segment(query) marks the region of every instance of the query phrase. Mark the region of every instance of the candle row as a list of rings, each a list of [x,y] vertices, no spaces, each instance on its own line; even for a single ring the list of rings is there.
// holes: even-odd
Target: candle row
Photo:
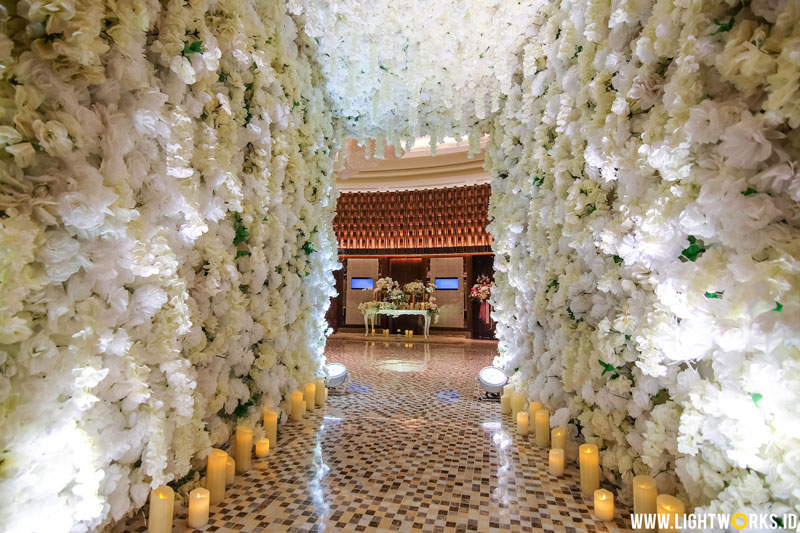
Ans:
[[[501,414],[510,414],[517,424],[517,434],[522,435],[533,434],[538,447],[552,446],[549,452],[549,473],[556,477],[562,476],[564,472],[567,431],[565,427],[550,428],[549,411],[538,402],[530,402],[528,412],[524,411],[525,397],[515,391],[514,385],[506,385],[501,396]],[[614,521],[614,493],[600,487],[599,452],[596,444],[586,443],[579,446],[579,465],[581,492],[586,495],[593,495],[594,516],[603,521]],[[652,477],[641,475],[633,479],[634,514],[646,514],[669,515],[669,519],[663,521],[668,527],[659,527],[659,533],[671,533],[677,531],[675,527],[678,516],[684,514],[685,507],[682,501],[671,495],[657,495],[656,482]]]
[[[208,523],[210,505],[220,503],[224,500],[227,486],[234,482],[236,468],[235,459],[231,458],[225,451],[213,448],[207,458],[206,488],[198,487],[189,493],[187,525],[192,528],[198,528],[204,526]],[[163,485],[151,490],[148,529],[148,533],[171,533],[174,509],[174,491],[170,486]],[[237,441],[241,446],[240,433],[237,428]]]
[[[232,445],[233,458],[221,449],[212,449],[207,459],[206,488],[198,487],[189,493],[187,525],[192,528],[200,528],[208,523],[210,505],[220,503],[225,500],[227,486],[233,483],[236,472],[242,473],[250,469],[252,463],[253,445],[253,429],[245,426],[237,426]],[[151,490],[148,526],[149,533],[171,533],[174,508],[174,490],[164,485]],[[292,393],[291,400],[291,420],[301,420],[305,411],[325,404],[328,393],[323,377],[307,383],[303,394],[299,390]],[[278,410],[268,408],[263,411],[263,425],[265,437],[258,440],[255,445],[255,456],[261,458],[269,454],[270,444],[277,442]]]
[[[328,394],[328,390],[325,386],[324,378],[318,378],[313,382],[308,382],[305,386],[303,392],[296,390],[292,392],[290,403],[290,419],[295,422],[301,421],[305,412],[313,409],[317,406],[324,407]]]
[[[412,337],[415,335],[414,334],[413,330],[404,330],[404,337]],[[390,330],[385,328],[381,330],[384,337],[388,337],[390,334]],[[376,334],[376,329],[372,328],[371,332],[374,337]],[[400,331],[398,328],[397,332],[399,333]]]

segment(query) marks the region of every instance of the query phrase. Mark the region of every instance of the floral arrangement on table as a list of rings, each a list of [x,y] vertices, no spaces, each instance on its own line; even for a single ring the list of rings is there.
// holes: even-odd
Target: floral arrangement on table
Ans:
[[[408,300],[413,302],[414,298],[424,296],[425,301],[413,303],[413,308],[428,310],[438,319],[439,308],[435,303],[435,298],[432,294],[435,288],[433,284],[426,284],[419,280],[408,283],[400,287],[398,282],[389,277],[383,277],[376,281],[374,290],[375,300],[359,304],[358,309],[364,314],[383,309],[404,309],[409,305]]]
[[[470,291],[470,298],[479,302],[484,302],[488,301],[492,294],[492,287],[494,286],[494,282],[486,275],[480,275],[477,279]]]
[[[232,425],[256,423],[263,405],[280,405],[283,395],[320,371],[327,327],[323,314],[333,290],[336,247],[331,225],[335,200],[331,156],[335,134],[314,56],[315,42],[297,28],[303,18],[288,15],[284,2],[253,0],[130,2],[68,0],[53,2],[17,2],[0,7],[0,190],[0,444],[3,466],[0,482],[0,530],[11,532],[95,532],[143,506],[153,485],[193,483],[210,447],[228,442]]]
[[[395,281],[390,277],[383,277],[385,278],[380,278],[376,281],[375,286],[375,291],[384,291],[382,290],[388,291],[394,288],[399,287],[399,283]]]
[[[420,297],[422,296],[426,288],[424,284],[420,281],[414,281],[408,283],[404,285],[403,289],[406,294],[414,295]]]
[[[381,310],[389,310],[402,309],[406,306],[400,304],[384,301],[369,301],[360,303],[358,306],[359,311],[363,314],[371,314]],[[434,322],[438,322],[439,312],[439,307],[433,300],[428,302],[420,303],[420,310],[427,310],[434,319]]]
[[[800,510],[800,470],[785,465],[798,449],[799,401],[800,282],[797,203],[800,199],[800,120],[798,2],[587,2],[536,2],[539,18],[522,47],[524,74],[495,119],[486,162],[493,176],[489,229],[494,237],[496,287],[493,296],[500,355],[495,363],[513,372],[516,385],[551,409],[553,426],[569,424],[573,437],[598,444],[605,478],[628,491],[634,474],[654,475],[660,492],[677,493],[699,512],[796,513]]]
[[[388,291],[386,298],[390,301],[397,305],[402,304],[400,303],[405,303],[406,299],[406,292],[398,286]]]
[[[398,307],[391,302],[381,301],[370,301],[366,302],[363,302],[357,306],[359,310],[362,314],[372,313],[379,310],[390,309],[397,309]]]

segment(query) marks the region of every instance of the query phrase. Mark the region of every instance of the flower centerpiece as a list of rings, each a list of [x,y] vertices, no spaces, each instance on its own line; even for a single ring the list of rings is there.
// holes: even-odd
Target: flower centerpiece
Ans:
[[[492,294],[492,287],[494,286],[494,282],[486,275],[480,275],[477,279],[470,291],[470,298],[480,303],[479,319],[487,325],[491,327],[492,323],[491,314],[491,307],[488,300],[489,300]]]
[[[487,275],[480,275],[477,279],[470,291],[470,298],[479,302],[486,302],[491,296],[494,283]]]
[[[410,302],[411,308],[416,308],[417,298],[422,298],[423,293],[425,290],[425,286],[420,280],[416,280],[409,283],[405,284],[403,288],[406,294],[410,295]]]
[[[435,290],[435,286],[434,283],[428,282],[425,286],[423,293],[423,301],[425,302],[429,301],[433,301],[436,299],[432,295]]]
[[[398,282],[394,281],[392,278],[387,276],[387,277],[380,278],[376,281],[374,291],[374,299],[377,301],[387,301],[389,291],[399,286]]]
[[[397,284],[395,287],[388,291],[387,296],[388,300],[396,305],[405,304],[405,298],[406,294]]]
[[[398,282],[394,281],[392,278],[387,276],[388,277],[380,278],[376,281],[375,288],[377,290],[389,290],[397,286],[398,286]]]

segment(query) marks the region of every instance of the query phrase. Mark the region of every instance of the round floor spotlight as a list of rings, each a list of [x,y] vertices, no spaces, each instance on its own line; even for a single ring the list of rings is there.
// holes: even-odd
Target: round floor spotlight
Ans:
[[[508,382],[508,378],[502,369],[492,366],[488,366],[480,370],[477,380],[485,393],[480,399],[482,400],[499,401],[504,386]]]
[[[324,366],[326,388],[336,388],[346,383],[348,376],[348,372],[344,364],[340,363],[331,363]]]

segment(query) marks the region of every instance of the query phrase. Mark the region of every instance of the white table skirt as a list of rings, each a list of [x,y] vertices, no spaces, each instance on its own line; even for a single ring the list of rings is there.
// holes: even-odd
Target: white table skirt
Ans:
[[[370,331],[370,318],[373,331],[375,327],[375,317],[380,314],[392,316],[411,315],[420,315],[424,320],[424,338],[428,338],[431,319],[431,314],[429,310],[379,309],[374,310],[369,310],[364,313],[365,326],[366,330],[365,336],[368,336]]]

